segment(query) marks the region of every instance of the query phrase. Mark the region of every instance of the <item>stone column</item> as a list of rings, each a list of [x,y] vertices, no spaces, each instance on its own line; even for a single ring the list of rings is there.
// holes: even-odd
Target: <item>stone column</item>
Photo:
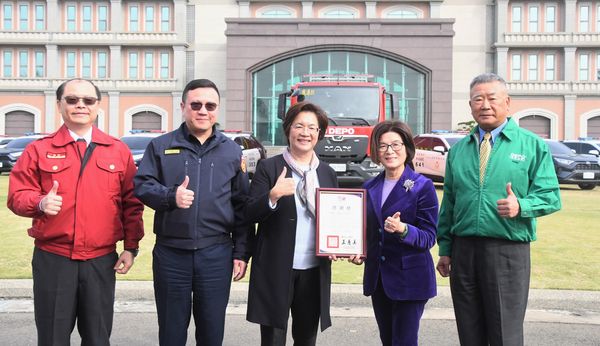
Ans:
[[[185,86],[186,80],[186,50],[185,46],[181,45],[174,45],[173,48],[174,55],[173,60],[173,76],[176,80],[176,88],[182,91]]]
[[[564,80],[569,82],[576,81],[577,75],[577,70],[576,57],[575,59],[576,53],[576,47],[564,47],[564,64],[563,68],[564,74]],[[558,77],[557,80],[561,80]]]
[[[60,77],[59,73],[60,71],[60,65],[58,54],[57,45],[53,44],[46,44],[46,75],[48,79],[56,79]]]
[[[122,67],[121,46],[110,46],[110,72],[109,77],[113,80],[118,80],[122,79],[123,72]]]
[[[441,7],[442,1],[437,2],[431,1],[430,4],[430,18],[440,18],[441,16]]]
[[[182,91],[178,92],[172,92],[172,130],[176,129],[180,126],[183,121],[181,109],[180,105],[182,98]]]
[[[122,13],[123,11],[127,11],[127,8],[123,8],[121,0],[110,0],[110,23],[109,27],[111,32],[123,32],[125,27],[126,27],[123,22],[123,18]]]
[[[120,92],[116,91],[108,91],[109,102],[109,106],[108,113],[109,122],[108,126],[107,133],[115,137],[120,137],[119,130],[120,126],[121,116],[119,113],[120,99]]]
[[[508,80],[507,77],[508,73],[507,68],[508,48],[506,47],[499,47],[497,48],[496,49],[496,73],[500,76],[506,80]]]
[[[303,1],[302,4],[302,18],[313,18],[313,2],[311,1]]]
[[[187,23],[187,7],[186,5],[187,1],[181,0],[174,0],[174,11],[173,15],[174,25],[174,29],[177,34],[178,40],[181,42],[185,42],[187,39],[186,25]]]
[[[239,17],[242,18],[249,18],[250,16],[250,2],[248,1],[238,1],[239,11]]]
[[[55,91],[44,91],[45,101],[45,128],[41,132],[50,133],[56,131],[58,127],[55,122],[56,110],[56,95]]]
[[[564,17],[560,18],[565,23],[564,32],[571,33],[577,31],[577,11],[576,6],[577,0],[565,0],[565,6]],[[562,30],[557,30],[560,31]]]
[[[564,95],[564,139],[576,139],[576,116],[575,118],[576,112],[576,105],[577,95]],[[556,140],[557,138],[551,138]]]
[[[46,23],[47,30],[50,32],[58,32],[62,31],[61,25],[62,21],[56,19],[60,18],[59,12],[60,13],[58,2],[57,0],[46,0],[46,10],[47,14]]]
[[[375,1],[367,1],[365,2],[366,10],[366,18],[377,18],[377,14],[376,9],[377,2]]]
[[[508,16],[508,0],[498,0],[496,7],[496,42],[500,43],[504,43],[504,35],[508,30],[507,26]]]

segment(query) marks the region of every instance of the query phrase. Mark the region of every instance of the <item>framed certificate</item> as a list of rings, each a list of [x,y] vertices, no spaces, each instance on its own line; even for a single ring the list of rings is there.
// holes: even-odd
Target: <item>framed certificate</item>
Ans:
[[[348,257],[352,255],[366,256],[366,190],[362,189],[336,188],[318,188],[316,195],[316,256],[326,256],[335,255],[338,257]]]

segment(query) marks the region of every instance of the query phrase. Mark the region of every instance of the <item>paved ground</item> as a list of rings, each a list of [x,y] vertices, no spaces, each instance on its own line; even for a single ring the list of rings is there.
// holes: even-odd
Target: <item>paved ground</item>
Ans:
[[[526,345],[600,345],[600,292],[548,290],[531,290],[525,326],[526,332]],[[333,326],[319,335],[318,345],[365,345],[380,345],[369,299],[361,295],[361,285],[332,285],[332,312]],[[118,281],[116,310],[112,340],[113,345],[157,345],[157,334],[156,316],[151,282],[136,282]],[[0,280],[0,345],[35,345],[36,341],[31,294],[31,280]],[[448,287],[440,287],[438,296],[428,303],[420,331],[420,345],[459,345]],[[257,325],[245,321],[247,283],[234,283],[229,304],[224,345],[259,345],[259,333]],[[187,344],[193,345],[193,321]],[[79,339],[75,332],[71,343],[79,345]]]

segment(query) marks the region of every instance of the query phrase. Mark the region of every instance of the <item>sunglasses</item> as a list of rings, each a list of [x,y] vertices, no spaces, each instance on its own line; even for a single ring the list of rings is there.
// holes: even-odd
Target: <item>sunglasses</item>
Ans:
[[[78,104],[81,99],[86,106],[91,106],[97,103],[98,99],[94,97],[84,97],[68,96],[63,97],[63,98],[67,104],[71,105],[75,105]]]
[[[191,103],[190,104],[190,108],[195,111],[197,111],[201,110],[203,106],[205,107],[207,111],[215,111],[218,105],[216,103],[210,102],[203,103],[199,102],[193,102]]]

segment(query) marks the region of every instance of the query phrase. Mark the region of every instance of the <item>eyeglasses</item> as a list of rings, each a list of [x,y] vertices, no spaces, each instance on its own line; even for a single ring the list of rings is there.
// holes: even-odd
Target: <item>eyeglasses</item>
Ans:
[[[72,105],[77,105],[81,99],[86,106],[91,106],[97,103],[98,99],[94,97],[84,97],[68,96],[63,97],[63,98],[67,104]]]
[[[190,104],[190,108],[195,111],[197,111],[201,110],[203,106],[205,107],[207,111],[215,111],[218,105],[216,103],[210,102],[203,103],[199,102],[193,102],[191,103]]]
[[[382,143],[377,147],[377,149],[380,153],[384,153],[388,151],[388,148],[392,148],[391,149],[396,152],[401,150],[404,145],[404,143],[398,142],[394,142],[390,144],[386,144]]]
[[[294,131],[301,132],[307,131],[308,133],[312,135],[317,134],[320,130],[320,128],[316,126],[308,126],[308,127],[301,124],[296,124],[292,126],[292,128]]]

